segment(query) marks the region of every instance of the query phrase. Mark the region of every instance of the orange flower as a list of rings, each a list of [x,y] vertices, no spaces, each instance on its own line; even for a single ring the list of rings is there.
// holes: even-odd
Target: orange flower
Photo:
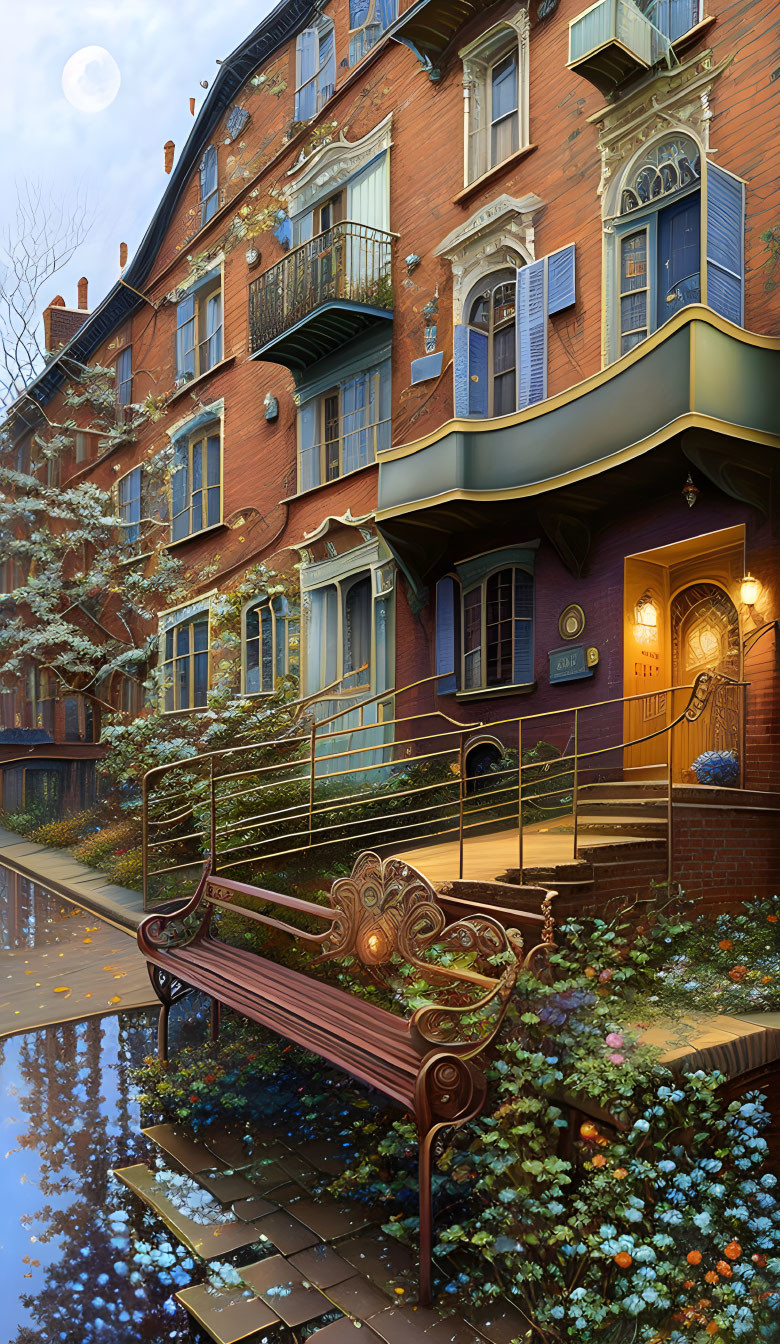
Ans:
[[[773,923],[778,922],[778,915],[767,915],[767,921]]]
[[[692,1250],[687,1254],[686,1259],[689,1264],[693,1265],[697,1265],[701,1263],[702,1257],[701,1252],[697,1250]]]
[[[612,1173],[615,1179],[619,1180],[623,1180],[627,1175],[627,1170],[621,1167],[617,1167]]]
[[[627,1251],[619,1251],[613,1258],[620,1268],[627,1268],[633,1263],[633,1258]]]
[[[585,967],[584,975],[588,978],[595,978],[597,973],[595,969],[591,966]]]
[[[593,1166],[597,1168],[602,1168],[607,1165],[607,1160],[604,1155],[597,1153],[591,1160]]]
[[[732,1270],[727,1261],[721,1260],[716,1263],[716,1268],[721,1277],[728,1278],[732,1277]]]
[[[751,1256],[751,1260],[759,1267],[762,1268],[766,1266],[766,1257],[759,1253],[755,1253]]]
[[[762,983],[765,984],[771,983],[772,979],[771,975],[766,975],[762,977]]]
[[[743,965],[737,965],[730,970],[728,974],[731,979],[736,982],[743,980],[748,973],[748,968]]]
[[[599,1139],[599,1132],[596,1126],[591,1122],[584,1122],[580,1127],[580,1133],[581,1137],[589,1141],[593,1141]]]
[[[705,1273],[704,1277],[706,1282],[712,1284],[717,1284],[719,1281],[719,1275],[715,1271],[711,1270]]]
[[[716,1321],[712,1320],[707,1325],[705,1328],[707,1334],[712,1335],[716,1334],[719,1330],[719,1326]]]
[[[723,939],[718,944],[719,948],[724,951],[729,950],[733,947],[733,942],[729,939]]]
[[[742,1246],[735,1240],[733,1240],[724,1247],[724,1255],[730,1260],[736,1260],[741,1256],[742,1250]]]
[[[694,1281],[690,1280],[685,1280],[683,1286],[686,1290],[691,1289],[694,1285]]]

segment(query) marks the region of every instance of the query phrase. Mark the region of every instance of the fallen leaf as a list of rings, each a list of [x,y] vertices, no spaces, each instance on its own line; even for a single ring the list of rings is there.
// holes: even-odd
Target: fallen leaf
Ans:
[[[116,1004],[121,1002],[121,996],[115,995],[108,1000],[108,1004]]]
[[[59,986],[54,988],[53,992],[56,994],[64,994],[68,995],[72,992],[70,988],[65,986]]]
[[[81,941],[85,944],[89,944],[93,941],[90,937],[86,937]]]

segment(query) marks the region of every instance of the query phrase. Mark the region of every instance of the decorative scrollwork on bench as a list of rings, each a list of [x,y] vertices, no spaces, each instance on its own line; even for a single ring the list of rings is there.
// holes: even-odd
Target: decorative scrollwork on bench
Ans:
[[[147,968],[151,984],[160,1003],[168,1007],[179,1000],[194,992],[193,988],[170,971],[164,968],[148,963]]]

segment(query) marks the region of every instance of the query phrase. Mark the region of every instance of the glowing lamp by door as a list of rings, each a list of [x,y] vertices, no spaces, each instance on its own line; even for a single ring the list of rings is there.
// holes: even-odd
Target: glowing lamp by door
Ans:
[[[741,582],[740,593],[742,603],[748,606],[755,606],[761,591],[761,583],[748,573],[743,578]]]

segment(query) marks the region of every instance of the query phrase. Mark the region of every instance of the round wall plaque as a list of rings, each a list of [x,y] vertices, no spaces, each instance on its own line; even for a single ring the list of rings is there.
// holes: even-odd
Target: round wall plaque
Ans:
[[[583,609],[578,604],[570,604],[561,613],[558,624],[559,632],[562,638],[568,640],[577,638],[583,631],[585,627],[585,617]]]

